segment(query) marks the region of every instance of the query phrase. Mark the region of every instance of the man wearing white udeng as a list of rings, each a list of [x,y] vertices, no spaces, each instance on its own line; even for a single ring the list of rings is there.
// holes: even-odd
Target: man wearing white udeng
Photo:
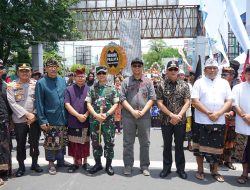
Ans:
[[[242,175],[237,179],[237,182],[241,184],[245,184],[247,182],[248,178],[248,168],[250,165],[250,101],[249,97],[250,91],[250,66],[249,64],[246,68],[246,73],[245,75],[246,81],[239,84],[234,87],[233,90],[234,101],[233,105],[235,109],[236,113],[236,121],[235,126],[236,126],[235,130],[237,134],[236,139],[235,155],[238,160],[242,162],[243,171]]]
[[[228,111],[232,104],[232,94],[231,89],[228,82],[224,79],[217,77],[218,71],[218,63],[213,59],[210,58],[205,62],[204,71],[205,76],[195,82],[192,91],[192,103],[195,108],[195,123],[196,123],[193,127],[193,144],[194,154],[196,157],[198,168],[196,175],[196,179],[204,180],[204,175],[203,162],[204,156],[210,164],[210,169],[212,177],[219,182],[224,182],[224,177],[218,173],[218,168],[219,158],[222,153],[223,155],[225,120],[224,113]]]

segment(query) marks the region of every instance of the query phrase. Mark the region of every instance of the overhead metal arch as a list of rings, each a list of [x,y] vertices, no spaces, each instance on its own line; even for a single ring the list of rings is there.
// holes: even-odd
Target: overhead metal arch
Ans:
[[[82,33],[83,38],[86,40],[112,40],[119,39],[119,23],[122,19],[126,19],[139,18],[141,25],[141,39],[168,38],[194,38],[199,35],[204,35],[202,15],[200,11],[198,6],[188,6],[166,5],[159,5],[159,4],[151,6],[118,6],[117,4],[113,7],[102,6],[98,7],[98,0],[95,0],[96,4],[91,7],[86,5],[79,8],[75,7],[70,10],[75,11],[75,18],[77,25],[78,30]],[[108,0],[104,0],[107,6]]]

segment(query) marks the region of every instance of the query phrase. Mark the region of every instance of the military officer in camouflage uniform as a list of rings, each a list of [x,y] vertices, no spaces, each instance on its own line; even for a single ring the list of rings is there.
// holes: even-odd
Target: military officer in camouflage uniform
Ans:
[[[107,159],[106,164],[106,171],[108,175],[113,175],[114,173],[113,169],[111,165],[114,154],[114,149],[115,125],[114,118],[113,114],[118,105],[119,99],[118,95],[114,87],[108,84],[107,83],[107,67],[98,66],[96,70],[98,82],[93,85],[90,89],[87,96],[85,101],[87,102],[87,107],[91,115],[90,118],[90,132],[92,141],[93,153],[95,160],[95,164],[89,171],[90,174],[93,174],[97,172],[102,169],[101,158],[103,151],[102,146],[99,139],[99,135],[103,134],[104,144],[104,156]]]
[[[9,114],[11,113],[9,105],[7,99],[6,88],[7,90],[7,85],[3,79],[2,78],[2,77],[4,73],[4,67],[3,62],[0,58],[0,189],[5,182],[11,174],[11,142],[9,128],[8,123],[9,125]]]
[[[37,122],[35,106],[35,92],[36,80],[30,78],[31,76],[31,68],[26,64],[20,64],[17,69],[17,74],[19,78],[18,80],[14,81],[8,85],[7,96],[8,101],[11,108],[13,112],[12,117],[15,127],[16,138],[17,144],[17,160],[19,164],[19,167],[16,173],[16,177],[20,177],[24,174],[25,170],[24,160],[26,159],[26,143],[27,135],[29,132],[30,144],[30,155],[32,158],[32,163],[31,170],[35,170],[37,172],[43,172],[42,168],[37,164],[39,152],[39,148],[40,128]]]

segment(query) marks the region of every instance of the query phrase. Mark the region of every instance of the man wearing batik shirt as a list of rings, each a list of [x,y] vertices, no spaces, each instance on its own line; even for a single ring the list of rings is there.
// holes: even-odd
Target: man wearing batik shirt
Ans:
[[[65,107],[68,112],[68,137],[69,141],[68,146],[68,154],[73,157],[74,163],[68,170],[69,173],[72,173],[80,167],[86,170],[88,169],[87,158],[89,155],[89,134],[88,136],[89,121],[88,117],[89,113],[87,109],[87,104],[85,101],[89,87],[85,83],[86,79],[85,72],[85,68],[80,68],[75,71],[74,76],[75,83],[67,88],[65,92]]]
[[[65,110],[64,105],[64,94],[66,87],[66,83],[64,79],[57,75],[58,70],[59,66],[57,61],[53,60],[48,60],[46,63],[46,69],[47,75],[41,79],[37,82],[35,94],[36,100],[36,105],[38,120],[41,128],[44,132],[45,138],[44,144],[46,160],[49,162],[49,174],[54,175],[56,174],[56,169],[54,163],[55,160],[57,160],[57,165],[61,167],[64,163],[64,158],[66,139],[66,123],[67,123]]]
[[[237,160],[241,161],[243,169],[242,175],[238,178],[237,182],[241,184],[243,184],[247,183],[248,179],[248,175],[250,166],[250,101],[249,97],[250,91],[250,65],[246,66],[246,71],[245,75],[246,81],[234,86],[233,91],[234,101],[233,105],[236,111],[235,130],[237,134],[236,138],[235,155],[237,159]]]
[[[175,160],[176,164],[177,172],[180,178],[185,179],[188,177],[185,171],[185,159],[183,147],[184,138],[185,136],[186,112],[190,105],[190,93],[188,84],[182,80],[178,80],[178,73],[179,69],[177,61],[170,61],[167,65],[166,70],[166,74],[167,78],[159,85],[156,91],[157,97],[157,102],[158,106],[161,111],[161,124],[163,140],[164,144],[163,155],[163,170],[161,171],[160,176],[162,178],[166,177],[171,171],[172,161],[172,137],[174,133],[175,151]]]
[[[113,85],[109,85],[107,79],[107,68],[102,66],[96,67],[96,71],[98,82],[93,85],[90,89],[86,98],[87,106],[90,113],[91,114],[90,119],[90,132],[92,143],[94,159],[95,159],[95,164],[89,171],[90,174],[94,174],[102,169],[101,158],[103,151],[100,139],[101,139],[101,134],[103,134],[104,144],[104,157],[107,159],[106,164],[106,171],[108,175],[114,175],[114,171],[111,165],[114,157],[114,146],[115,128],[114,113],[118,105],[119,99],[118,95]]]
[[[217,77],[218,69],[218,63],[213,59],[210,58],[205,62],[204,71],[205,76],[197,80],[194,84],[192,91],[191,100],[192,98],[192,104],[195,108],[195,123],[196,123],[193,127],[193,147],[198,167],[198,170],[196,174],[196,178],[202,180],[204,179],[203,160],[205,156],[210,165],[210,169],[212,177],[219,182],[224,182],[224,178],[218,172],[218,164],[220,155],[223,154],[224,140],[225,118],[224,113],[228,111],[232,104],[232,95],[230,87],[228,82],[224,79]]]

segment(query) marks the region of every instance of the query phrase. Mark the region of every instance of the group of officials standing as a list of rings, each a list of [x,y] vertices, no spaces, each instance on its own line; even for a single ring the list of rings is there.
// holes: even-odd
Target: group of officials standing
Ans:
[[[246,81],[235,86],[232,93],[229,83],[225,80],[217,76],[218,72],[218,63],[211,58],[206,61],[204,67],[204,76],[196,81],[191,92],[188,83],[178,79],[179,66],[177,61],[169,61],[166,67],[166,77],[155,89],[152,81],[143,75],[143,61],[137,58],[131,62],[132,76],[128,77],[122,82],[120,92],[107,82],[107,68],[100,66],[96,68],[97,82],[90,87],[85,83],[86,77],[84,68],[77,69],[74,74],[75,83],[67,87],[64,79],[57,75],[58,63],[50,59],[46,64],[46,75],[38,81],[31,79],[31,68],[24,63],[17,68],[18,79],[8,85],[6,95],[6,85],[1,81],[0,101],[1,107],[0,111],[1,141],[0,147],[6,154],[0,154],[0,170],[6,171],[10,170],[10,152],[8,136],[7,127],[9,120],[8,104],[12,112],[12,117],[15,127],[17,146],[17,159],[19,166],[15,176],[20,177],[25,174],[25,166],[26,152],[25,148],[27,135],[29,132],[30,142],[30,155],[32,159],[31,169],[37,172],[43,172],[42,168],[38,164],[39,151],[38,146],[41,127],[45,137],[44,144],[46,160],[49,164],[49,174],[55,175],[58,167],[65,166],[64,156],[66,152],[66,146],[68,146],[68,154],[73,157],[74,163],[67,169],[71,174],[81,167],[91,175],[103,169],[101,158],[103,154],[106,159],[106,174],[114,175],[112,164],[114,153],[115,123],[114,113],[120,103],[123,107],[122,112],[123,136],[123,149],[124,175],[132,175],[134,160],[134,146],[135,138],[138,137],[140,146],[140,170],[145,177],[150,175],[149,164],[150,130],[151,124],[150,109],[155,101],[161,111],[161,127],[164,146],[163,151],[163,169],[160,173],[161,179],[171,174],[172,158],[172,141],[174,136],[176,171],[180,178],[186,179],[187,175],[185,171],[185,159],[183,145],[185,135],[186,113],[191,103],[195,110],[195,123],[193,127],[193,146],[198,168],[195,178],[204,180],[203,162],[204,156],[210,164],[211,175],[219,182],[223,182],[224,178],[218,172],[219,156],[223,154],[224,146],[225,114],[229,112],[233,104],[236,114],[236,150],[238,154],[238,160],[242,162],[243,172],[237,181],[241,183],[246,183],[248,178],[248,166],[250,166],[250,104],[249,100],[250,84],[250,67],[246,68]],[[91,138],[95,164],[90,169],[87,160],[89,155]],[[102,138],[104,142],[104,152],[102,145]]]

